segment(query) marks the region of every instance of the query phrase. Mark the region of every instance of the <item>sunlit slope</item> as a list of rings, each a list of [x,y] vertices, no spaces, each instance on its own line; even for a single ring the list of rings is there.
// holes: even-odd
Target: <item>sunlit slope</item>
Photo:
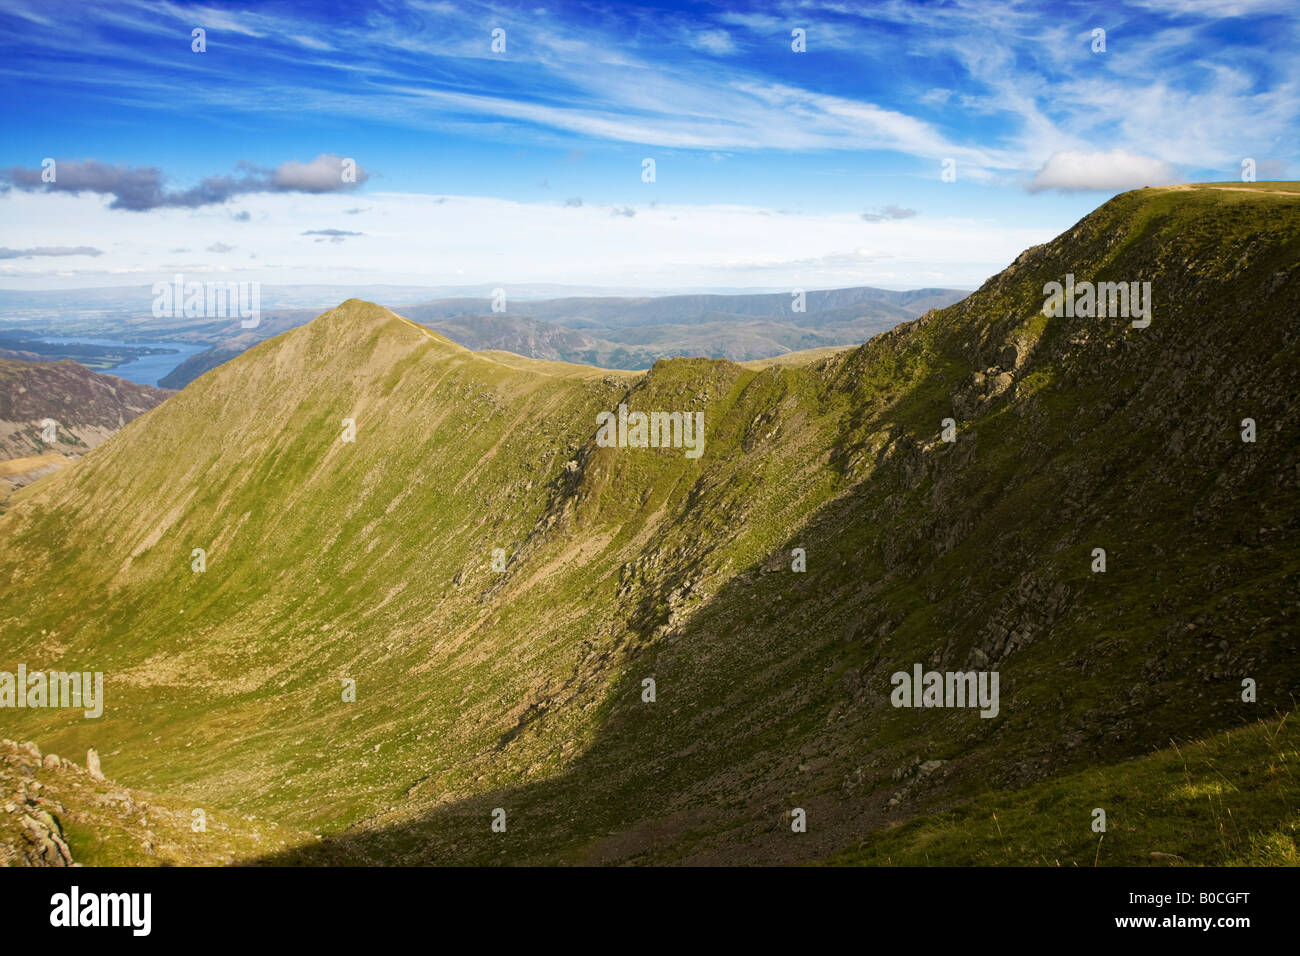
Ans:
[[[109,702],[96,722],[57,711],[8,711],[6,734],[64,753],[96,745],[117,781],[336,835],[292,858],[304,862],[761,861],[824,859],[884,825],[997,788],[1021,787],[1072,769],[1103,765],[1290,709],[1296,689],[1297,449],[1300,199],[1267,191],[1191,189],[1126,193],[1018,261],[970,297],[845,353],[762,369],[704,360],[667,360],[640,377],[470,353],[379,308],[354,300],[212,372],[67,471],[26,490],[0,523],[1,667],[103,669]],[[596,448],[595,416],[623,401],[633,409],[704,412],[708,439],[699,460],[678,449]],[[999,671],[1001,711],[892,708],[890,674],[913,666]],[[1152,281],[1153,320],[1042,316],[1044,284],[1069,274],[1091,281]],[[808,833],[791,833],[792,808],[807,810]],[[489,830],[497,806],[511,819],[505,835]],[[956,442],[939,441],[943,418],[956,419]],[[791,572],[791,549],[805,548],[807,571]],[[192,548],[207,549],[207,571],[192,572]],[[342,701],[342,679],[357,680],[357,702]],[[1244,417],[1256,421],[1257,442],[1240,440]],[[1107,550],[1106,573],[1091,572],[1096,547]],[[492,570],[492,548],[506,550],[507,571]],[[1255,681],[1257,701],[1242,702],[1242,679]],[[343,418],[356,420],[356,442],[343,442]]]
[[[628,377],[521,360],[506,364],[466,351],[374,305],[351,301],[307,326],[270,341],[197,382],[148,429],[129,429],[74,472],[34,487],[5,520],[4,587],[23,602],[6,605],[6,665],[35,669],[67,663],[106,672],[110,701],[99,721],[68,720],[65,712],[13,711],[22,731],[70,751],[92,745],[117,754],[104,770],[147,786],[204,795],[222,805],[261,808],[325,826],[396,803],[418,782],[432,795],[468,789],[476,778],[508,780],[558,766],[581,746],[616,651],[628,642],[629,618],[652,631],[681,597],[668,593],[619,599],[625,564],[653,549],[662,522],[728,492],[700,483],[714,470],[733,475],[753,465],[714,452],[714,442],[738,443],[773,387],[751,387],[760,376],[723,363],[674,362],[635,385],[641,408],[708,408],[712,425],[730,438],[710,436],[704,458],[690,461],[681,450],[594,449],[596,412],[614,408],[627,393]],[[540,712],[559,711],[561,744],[543,756],[498,749]],[[726,529],[725,508],[689,532],[693,539],[724,529],[712,548],[738,538],[753,561],[771,544],[742,527]],[[796,519],[799,499],[761,496],[744,511]],[[343,679],[357,681],[357,703],[342,701]],[[491,570],[495,548],[506,551],[507,572]],[[194,572],[194,548],[204,548],[206,571]],[[771,488],[785,487],[795,477],[781,470]],[[356,422],[355,442],[343,441],[348,418]],[[797,495],[826,493],[823,479]]]

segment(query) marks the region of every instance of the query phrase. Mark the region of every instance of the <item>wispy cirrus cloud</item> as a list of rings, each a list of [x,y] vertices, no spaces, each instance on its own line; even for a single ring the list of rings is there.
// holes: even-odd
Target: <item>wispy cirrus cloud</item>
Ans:
[[[869,211],[861,213],[861,219],[866,222],[875,223],[894,221],[911,218],[917,215],[916,210],[891,204],[878,211]]]
[[[886,151],[926,159],[955,158],[968,177],[1010,183],[1057,151],[1124,147],[1180,166],[1210,168],[1273,143],[1293,158],[1300,69],[1288,51],[1300,38],[1293,9],[1272,0],[1120,0],[1106,10],[1112,39],[1104,55],[1091,52],[1088,39],[1098,17],[1053,0],[957,0],[939,7],[890,0],[866,5],[806,0],[773,3],[762,9],[680,11],[630,7],[512,9],[491,3],[398,2],[320,17],[290,6],[241,9],[120,1],[84,9],[85,45],[98,64],[94,78],[51,74],[53,60],[36,58],[18,65],[33,83],[83,83],[86,95],[140,98],[174,80],[142,76],[134,34],[161,38],[203,24],[220,55],[169,60],[169,69],[193,76],[186,92],[198,102],[254,114],[284,115],[286,110],[364,117],[512,140],[560,135],[671,148],[711,150]],[[63,49],[64,37],[41,27],[35,0],[14,0],[8,15],[26,18],[25,45]],[[505,55],[493,54],[488,30],[499,25],[511,38]],[[808,53],[790,51],[791,27],[807,31]],[[242,82],[255,55],[260,82]]]

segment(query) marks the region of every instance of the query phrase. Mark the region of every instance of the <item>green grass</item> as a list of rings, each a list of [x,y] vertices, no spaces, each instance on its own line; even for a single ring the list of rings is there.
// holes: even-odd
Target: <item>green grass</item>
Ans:
[[[877,833],[827,861],[831,865],[927,865],[960,866],[1032,865],[1069,866],[1144,866],[1148,865],[1237,866],[1300,865],[1300,745],[1287,717],[1264,721],[1200,741],[1166,748],[1148,756],[1073,773],[1021,790],[986,794],[949,812],[925,816]],[[1105,832],[1094,829],[1097,808],[1105,811]]]

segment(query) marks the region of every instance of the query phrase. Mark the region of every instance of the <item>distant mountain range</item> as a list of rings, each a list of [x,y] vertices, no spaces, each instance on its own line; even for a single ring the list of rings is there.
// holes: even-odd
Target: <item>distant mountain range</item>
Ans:
[[[664,357],[695,356],[743,361],[763,359],[803,350],[857,344],[933,308],[949,305],[968,294],[960,290],[928,289],[899,292],[865,287],[807,293],[797,312],[793,294],[693,295],[628,298],[569,298],[509,304],[504,312],[492,312],[490,300],[450,299],[399,306],[399,312],[474,350],[504,350],[529,357],[622,369],[645,369]]]
[[[527,357],[621,369],[642,369],[665,357],[694,356],[747,362],[810,349],[859,344],[899,323],[960,300],[966,291],[940,288],[898,291],[866,287],[806,292],[800,302],[792,292],[647,296],[570,296],[540,300],[507,290],[505,301],[494,301],[490,294],[417,300],[400,298],[418,290],[407,287],[383,288],[381,301],[472,350],[503,350]],[[243,329],[240,319],[156,319],[147,313],[148,300],[142,290],[84,290],[87,298],[78,304],[74,292],[0,292],[0,326],[7,314],[25,334],[106,335],[129,341],[175,341],[206,344],[210,348],[183,361],[158,384],[176,390],[259,342],[307,322],[320,312],[318,308],[294,308],[274,304],[316,299],[334,290],[311,287],[268,290],[259,326]]]

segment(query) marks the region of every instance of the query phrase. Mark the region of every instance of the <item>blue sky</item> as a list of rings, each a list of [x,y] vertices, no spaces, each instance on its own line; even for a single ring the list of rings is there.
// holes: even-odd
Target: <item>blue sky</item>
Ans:
[[[1300,80],[1300,7],[1292,0],[1144,0],[1128,3],[992,2],[637,5],[408,2],[211,4],[0,0],[0,189],[0,288],[45,288],[150,283],[177,270],[278,283],[337,282],[451,285],[554,283],[663,289],[977,285],[1030,244],[1048,240],[1121,189],[1175,182],[1240,179],[1243,158],[1254,158],[1259,180],[1296,177]],[[357,183],[337,176],[343,158],[356,161]],[[47,156],[60,172],[53,184],[37,178]],[[194,28],[205,30],[206,51],[192,51]],[[795,29],[804,30],[806,52],[791,49]],[[655,160],[655,182],[642,181],[646,158]],[[493,50],[493,30],[504,30],[505,51]],[[940,177],[950,159],[956,181]]]

